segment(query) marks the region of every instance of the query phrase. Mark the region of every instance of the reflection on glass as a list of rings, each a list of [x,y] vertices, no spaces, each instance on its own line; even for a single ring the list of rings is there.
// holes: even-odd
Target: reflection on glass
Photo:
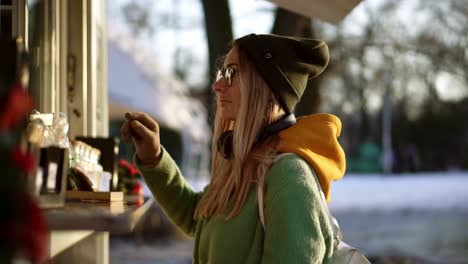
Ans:
[[[0,34],[7,36],[12,36],[12,1],[10,0],[0,0]]]
[[[30,88],[33,95],[36,99],[37,104],[36,106],[40,112],[52,112],[54,100],[53,94],[55,86],[53,80],[54,58],[54,50],[53,48],[55,27],[53,18],[54,1],[46,0],[40,0],[36,1],[28,1],[29,19],[28,31],[29,37],[29,51],[31,56],[30,77]]]

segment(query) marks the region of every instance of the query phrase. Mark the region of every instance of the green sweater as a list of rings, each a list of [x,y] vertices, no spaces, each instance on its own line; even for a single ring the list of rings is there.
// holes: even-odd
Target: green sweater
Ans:
[[[156,199],[170,219],[175,224],[184,232],[195,237],[195,245],[193,253],[193,263],[207,264],[272,263],[328,263],[333,250],[333,241],[332,232],[326,213],[321,205],[320,195],[315,178],[307,163],[300,157],[296,155],[287,155],[276,161],[268,171],[265,180],[264,198],[265,230],[260,221],[256,190],[256,186],[252,186],[244,206],[238,215],[227,222],[224,216],[216,215],[205,220],[197,221],[194,217],[195,208],[203,193],[194,191],[185,180],[176,164],[167,152],[163,148],[161,160],[156,167],[148,167],[140,166],[137,157],[135,162]]]

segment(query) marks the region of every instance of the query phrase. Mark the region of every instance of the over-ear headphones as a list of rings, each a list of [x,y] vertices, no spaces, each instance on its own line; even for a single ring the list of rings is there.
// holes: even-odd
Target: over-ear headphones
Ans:
[[[256,140],[255,144],[260,144],[270,136],[276,134],[281,131],[288,128],[296,123],[296,119],[294,113],[285,114],[285,115],[275,122],[270,125],[266,127]],[[229,130],[222,133],[219,137],[217,141],[217,148],[218,152],[222,153],[225,159],[232,159],[233,145],[233,130]]]
[[[232,159],[233,145],[233,130],[227,130],[220,135],[217,141],[217,148],[218,152],[222,153],[224,157],[224,158],[229,160]]]
[[[294,114],[292,113],[291,113],[283,115],[279,120],[266,127],[257,139],[256,143],[258,144],[261,143],[270,136],[276,134],[281,131],[288,128],[296,123],[296,119]]]

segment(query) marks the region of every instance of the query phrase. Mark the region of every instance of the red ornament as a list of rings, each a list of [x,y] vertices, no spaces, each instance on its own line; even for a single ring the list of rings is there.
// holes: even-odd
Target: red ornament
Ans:
[[[25,242],[24,246],[25,246],[28,254],[34,262],[39,263],[43,262],[47,258],[48,241],[49,243],[47,225],[41,209],[40,209],[35,201],[30,197],[26,195],[25,203],[26,213],[25,217],[26,221],[26,227],[30,227],[25,230],[23,240]],[[29,232],[25,231],[29,229]]]
[[[129,170],[129,174],[134,177],[135,176],[139,174],[139,172],[137,168],[132,164],[131,165],[128,169]]]
[[[131,193],[139,196],[143,196],[144,194],[144,189],[143,184],[139,181],[137,181],[131,191]]]
[[[23,89],[23,87],[17,84],[10,92],[7,98],[6,102],[4,106],[1,110],[0,117],[0,132],[11,129],[16,127],[19,123],[32,109],[34,105],[32,98],[29,94],[27,90]]]
[[[131,165],[128,161],[124,159],[120,159],[119,162],[119,166],[126,168],[129,168]]]
[[[135,202],[134,205],[137,209],[138,208],[144,204],[144,199],[141,195]]]
[[[30,153],[26,152],[24,152],[19,148],[15,148],[13,151],[13,155],[12,159],[16,166],[23,169],[24,171],[28,173],[32,171],[34,169],[35,161],[33,157]]]
[[[6,236],[4,237],[8,242],[18,246],[23,249],[27,257],[34,263],[44,263],[48,255],[48,244],[49,242],[47,226],[46,222],[41,210],[33,199],[26,194],[17,200],[22,201],[21,206],[23,207],[22,216],[23,221],[15,221],[5,228],[5,232]]]
[[[26,237],[26,248],[31,257],[39,263],[43,261],[47,256],[47,252],[49,239],[47,229],[47,224],[41,210],[35,201],[31,197],[27,196],[26,203],[26,223],[29,227],[29,231]]]
[[[134,177],[134,176],[139,174],[139,172],[138,170],[133,163],[131,163],[124,159],[120,159],[119,162],[119,166],[125,168],[129,175],[130,176]]]

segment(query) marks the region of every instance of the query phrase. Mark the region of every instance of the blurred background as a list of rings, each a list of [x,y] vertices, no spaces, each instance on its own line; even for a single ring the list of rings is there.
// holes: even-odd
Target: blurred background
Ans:
[[[202,104],[203,111],[196,110],[210,124],[213,95],[210,88],[215,69],[215,59],[227,51],[229,42],[248,33],[268,33],[325,39],[331,51],[331,64],[318,80],[312,80],[296,110],[296,115],[305,115],[317,112],[330,112],[338,115],[344,123],[340,140],[347,155],[347,176],[333,186],[331,207],[343,230],[345,241],[360,248],[376,263],[468,263],[468,234],[466,221],[468,205],[468,121],[468,3],[464,1],[390,1],[368,0],[359,3],[342,19],[337,22],[316,15],[306,16],[280,8],[272,2],[243,0],[229,1],[192,0],[128,1],[121,0],[108,2],[110,104],[118,102],[118,97],[113,98],[113,81],[123,77],[114,64],[114,49],[126,54],[135,67],[160,77],[153,84],[152,89],[179,91],[169,86],[167,82],[181,83],[188,98]],[[111,235],[111,259],[119,263],[150,260],[168,257],[167,263],[190,263],[192,240],[179,240],[178,232],[163,220],[147,219],[143,230],[126,237]],[[186,168],[186,173],[193,176],[191,170],[199,170],[203,179],[207,173],[208,155],[202,154],[198,166]],[[161,234],[152,235],[148,228],[162,225],[170,240],[160,240]],[[201,150],[206,151],[209,144],[209,133],[207,128],[201,134]],[[143,99],[128,86],[121,87],[140,104]],[[162,137],[166,144],[175,144],[169,137]],[[314,1],[303,1],[313,9]],[[167,118],[176,121],[173,111]],[[198,182],[200,177],[188,177]],[[177,101],[185,105],[185,98]],[[130,252],[134,252],[136,257],[129,257]]]
[[[271,1],[231,0],[81,0],[77,1],[27,0],[28,21],[20,20],[12,30],[28,35],[27,41],[33,62],[31,66],[31,91],[38,100],[40,112],[66,111],[70,124],[70,137],[83,134],[117,137],[126,111],[145,111],[161,124],[161,142],[179,165],[186,178],[199,191],[209,182],[211,131],[214,95],[211,90],[218,57],[226,53],[232,40],[249,33],[274,34],[322,39],[326,41],[332,54],[330,64],[321,76],[310,81],[302,99],[296,108],[296,117],[325,111],[337,115],[343,123],[340,141],[347,155],[347,171],[345,177],[332,186],[331,211],[340,223],[345,241],[361,250],[375,263],[468,263],[468,99],[468,2],[464,0],[369,0],[337,1],[307,0]],[[180,233],[169,221],[156,203],[143,218],[132,232],[111,232],[109,242],[109,263],[191,263],[193,240]],[[0,0],[0,33],[11,31],[7,23],[12,1]],[[119,144],[120,160],[132,161],[134,150],[131,145]],[[152,196],[145,184],[140,180],[144,196]]]

